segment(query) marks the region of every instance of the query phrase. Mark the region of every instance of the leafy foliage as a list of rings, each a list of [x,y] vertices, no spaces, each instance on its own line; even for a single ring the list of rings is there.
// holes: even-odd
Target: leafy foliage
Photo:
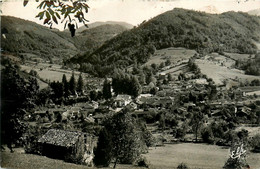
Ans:
[[[85,22],[89,22],[85,18],[84,13],[88,13],[88,9],[89,7],[86,2],[86,0],[71,0],[63,2],[64,1],[56,0],[48,0],[40,1],[36,0],[37,4],[38,2],[39,4],[37,8],[44,10],[40,12],[39,12],[37,16],[35,16],[41,20],[44,19],[44,24],[49,24],[51,29],[53,22],[57,24],[58,24],[58,20],[62,19],[61,23],[62,22],[66,21],[64,26],[64,30],[68,21],[70,23],[74,20],[76,19],[72,19],[72,14],[74,18],[78,19],[78,22],[82,22],[87,26]],[[24,0],[24,6],[28,5],[29,0]]]
[[[107,78],[106,78],[103,85],[103,97],[106,99],[108,99],[112,97],[111,88],[111,84],[108,80]]]
[[[133,96],[136,97],[141,93],[141,86],[139,82],[139,81],[136,76],[127,74],[128,73],[123,73],[123,72],[119,70],[119,71],[115,73],[113,78],[112,85],[115,93],[118,94],[128,94]]]
[[[36,97],[39,90],[39,86],[35,78],[29,78],[18,69],[11,65],[8,65],[3,68],[2,72],[1,87],[1,116],[3,124],[1,135],[4,140],[10,147],[11,143],[15,143],[22,135],[25,132],[26,126],[22,121],[24,115],[27,109],[33,108],[35,105]]]
[[[106,167],[110,165],[112,154],[112,138],[111,133],[108,132],[106,128],[104,128],[100,131],[97,146],[97,147],[94,152],[95,155],[94,160],[93,160],[96,166],[102,166]]]
[[[104,126],[106,129],[111,135],[112,149],[110,153],[112,153],[111,157],[115,159],[115,163],[114,168],[118,162],[126,164],[130,164],[134,162],[139,156],[141,152],[140,147],[143,144],[136,120],[132,117],[128,110],[124,110],[123,112],[120,112],[116,114],[104,121]]]

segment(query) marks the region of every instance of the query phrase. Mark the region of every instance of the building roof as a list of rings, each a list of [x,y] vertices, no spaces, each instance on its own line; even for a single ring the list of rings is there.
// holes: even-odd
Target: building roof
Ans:
[[[50,129],[38,140],[38,142],[43,143],[45,143],[59,146],[66,147],[71,147],[76,144],[77,141],[79,136],[80,136],[85,133],[74,131],[70,131],[55,129]]]
[[[114,99],[117,100],[131,100],[131,96],[129,95],[116,95],[118,96]]]

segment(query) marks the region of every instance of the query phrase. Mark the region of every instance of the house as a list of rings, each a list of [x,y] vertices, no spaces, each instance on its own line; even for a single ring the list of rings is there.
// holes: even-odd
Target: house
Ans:
[[[162,72],[160,73],[159,74],[159,79],[165,79],[166,77],[166,73]]]
[[[122,107],[128,105],[132,100],[131,96],[129,95],[116,95],[118,96],[114,99],[115,103],[115,106],[120,107]]]
[[[92,160],[94,156],[93,153],[94,144],[91,136],[85,133],[77,131],[69,131],[57,129],[49,129],[38,141],[41,147],[41,151],[42,155],[47,156],[51,158],[55,158],[65,160],[65,161],[76,162],[75,159],[80,160],[88,165],[92,165]]]

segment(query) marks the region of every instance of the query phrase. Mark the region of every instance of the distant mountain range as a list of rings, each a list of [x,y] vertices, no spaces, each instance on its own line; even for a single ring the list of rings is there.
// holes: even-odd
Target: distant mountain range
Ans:
[[[105,41],[110,39],[116,35],[123,32],[132,27],[130,24],[124,23],[114,22],[115,24],[112,22],[108,22],[108,24],[99,22],[91,24],[89,29],[76,30],[77,34],[73,39],[70,35],[70,32],[66,31],[60,31],[56,29],[49,29],[49,28],[35,23],[30,21],[14,17],[8,16],[1,16],[1,28],[2,32],[1,43],[1,47],[4,52],[19,53],[31,53],[41,57],[41,58],[48,59],[57,57],[58,58],[69,58],[77,54],[82,52],[91,51],[95,48],[100,47]]]
[[[104,25],[119,25],[127,29],[132,29],[133,27],[134,26],[130,24],[125,22],[109,21],[104,22],[99,21],[92,23],[88,24],[88,28],[86,28],[85,26],[82,26],[77,29],[77,32],[81,32],[85,30],[89,30],[87,29],[89,28],[93,28]]]
[[[247,13],[251,15],[260,16],[260,7],[259,9],[251,10],[247,12]]]
[[[216,7],[212,5],[208,5],[210,6],[206,6],[199,9],[198,11],[203,12],[205,12],[211,14],[220,14],[220,10],[219,12]]]
[[[220,52],[253,53],[257,51],[256,43],[260,43],[260,18],[240,12],[228,12],[217,15],[214,15],[203,12],[199,12],[177,8],[175,9],[164,13],[146,22],[144,22],[139,26],[128,31],[126,31],[105,42],[102,46],[93,52],[73,58],[70,61],[74,63],[78,63],[82,65],[82,71],[88,71],[85,67],[84,63],[91,64],[95,67],[95,71],[98,75],[103,76],[109,72],[113,71],[113,67],[126,67],[136,62],[145,63],[155,51],[157,49],[172,47],[184,47],[190,49],[194,49],[201,53]]]

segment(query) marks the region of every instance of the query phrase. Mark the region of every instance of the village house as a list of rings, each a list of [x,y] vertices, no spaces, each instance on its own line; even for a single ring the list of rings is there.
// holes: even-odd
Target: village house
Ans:
[[[55,129],[49,129],[38,141],[41,147],[41,154],[48,157],[53,158],[60,159],[71,162],[77,162],[79,161],[84,164],[92,166],[92,160],[94,156],[93,154],[93,150],[94,146],[92,136],[88,135],[85,133],[77,131],[70,131]]]
[[[114,100],[115,102],[114,103],[116,107],[123,107],[129,104],[130,102],[131,104],[132,99],[130,95],[117,95],[117,96]]]

